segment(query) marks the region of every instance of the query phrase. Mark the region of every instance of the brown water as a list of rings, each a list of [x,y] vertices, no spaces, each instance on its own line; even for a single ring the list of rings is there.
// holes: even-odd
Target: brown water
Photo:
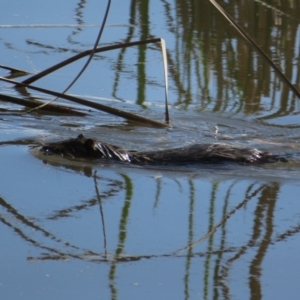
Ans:
[[[158,37],[166,39],[169,70],[169,91],[172,128],[166,129],[149,128],[61,100],[56,101],[84,112],[86,117],[43,112],[25,113],[25,107],[0,100],[0,155],[1,159],[0,208],[1,263],[0,290],[1,299],[264,299],[297,299],[300,289],[298,282],[299,270],[300,161],[299,100],[261,57],[234,29],[208,1],[144,1],[114,0],[100,45]],[[40,7],[35,1],[10,1],[0,12],[0,64],[36,73],[77,53],[92,47],[99,29],[106,3],[67,0],[62,2],[52,1]],[[26,147],[36,141],[57,140],[76,136],[80,133],[132,149],[160,149],[202,142],[225,142],[268,150],[277,153],[292,155],[290,162],[255,167],[234,165],[145,168],[116,164],[67,161],[61,158],[34,156]],[[102,53],[96,56],[77,84],[70,90],[72,94],[162,121],[164,114],[163,66],[158,44]],[[300,88],[300,20],[299,15],[300,1],[252,1],[219,2],[281,68],[288,78]],[[65,88],[83,64],[81,60],[34,83],[38,86],[60,91]],[[0,83],[0,95],[47,100],[52,98],[29,90],[17,89],[6,83]],[[10,76],[8,70],[0,69],[0,76]],[[15,78],[21,81],[31,75]]]

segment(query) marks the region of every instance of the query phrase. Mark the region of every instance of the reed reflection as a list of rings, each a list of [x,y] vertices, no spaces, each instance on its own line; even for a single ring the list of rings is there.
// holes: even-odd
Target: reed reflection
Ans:
[[[214,8],[208,1],[190,1],[176,0],[176,20],[171,27],[175,27],[175,34],[176,44],[169,63],[172,69],[171,74],[178,93],[178,104],[198,103],[201,108],[206,110],[208,106],[214,111],[231,111],[237,113],[241,111],[246,114],[253,114],[264,110],[266,117],[288,115],[297,108],[297,99],[272,71],[269,66]],[[300,8],[300,1],[284,2],[278,11],[278,1],[253,2],[245,1],[220,3],[246,31],[282,69],[288,78],[294,83],[299,84],[300,68],[295,62],[299,61],[299,53],[297,45],[299,44],[299,19],[297,12]],[[216,83],[216,89],[212,91],[213,83]],[[169,20],[168,15],[166,10],[166,19]],[[269,98],[266,102],[263,97]]]
[[[0,208],[7,214],[1,214],[0,220],[3,225],[7,226],[26,243],[37,249],[40,254],[27,258],[31,261],[77,259],[96,263],[109,263],[110,267],[107,276],[111,294],[111,299],[119,299],[118,267],[120,263],[133,262],[138,263],[142,260],[151,260],[154,265],[157,258],[166,260],[181,259],[183,267],[178,275],[182,277],[182,286],[177,287],[187,299],[193,299],[194,282],[202,278],[201,286],[204,299],[220,299],[229,298],[235,288],[230,279],[236,264],[249,260],[249,254],[252,258],[247,268],[249,283],[249,288],[252,299],[259,299],[263,295],[262,278],[264,260],[267,255],[270,245],[287,239],[299,233],[299,224],[294,224],[279,236],[274,237],[274,229],[280,221],[275,216],[276,205],[281,189],[279,183],[260,183],[255,181],[229,180],[220,194],[220,181],[216,180],[209,184],[211,190],[207,199],[202,196],[198,186],[200,182],[198,179],[177,178],[173,179],[159,178],[159,184],[154,184],[153,199],[150,209],[142,219],[132,204],[137,193],[138,200],[143,201],[138,194],[134,178],[130,171],[124,171],[119,179],[112,179],[97,175],[98,192],[103,208],[101,215],[102,219],[111,222],[109,226],[105,225],[108,244],[112,244],[113,240],[118,239],[114,250],[109,247],[105,255],[97,249],[87,249],[86,245],[80,239],[73,241],[60,238],[58,234],[47,230],[51,222],[58,222],[63,218],[65,222],[79,214],[84,215],[87,210],[94,209],[98,211],[98,202],[96,196],[86,200],[78,199],[76,205],[64,205],[62,200],[62,209],[49,211],[44,218],[36,215],[32,212],[30,218],[1,197],[0,202]],[[173,248],[164,252],[154,253],[146,250],[136,253],[130,252],[131,246],[128,237],[136,236],[145,224],[140,223],[146,216],[148,221],[156,218],[152,211],[160,212],[168,200],[168,181],[173,181],[186,204],[188,214],[181,213],[181,221],[172,225],[174,237],[171,245],[176,245],[183,237],[174,233],[181,232],[182,223],[187,224],[187,231],[185,236],[187,243],[186,247],[177,251]],[[245,242],[235,239],[232,230],[232,226],[239,220],[239,230],[248,238]],[[113,218],[116,207],[111,211],[107,205],[115,197],[119,203],[119,218]],[[75,172],[82,176],[82,169],[60,165],[59,171]],[[199,220],[206,220],[207,224],[204,234],[201,226],[202,235],[199,240]],[[253,216],[252,224],[242,224],[242,215],[248,214],[248,220]],[[112,234],[109,228],[114,223],[119,223],[117,235]],[[102,232],[98,223],[96,233],[97,240]],[[208,210],[203,210],[203,204],[208,201]],[[158,237],[163,233],[153,230],[153,234]],[[146,175],[144,180],[150,181],[155,180]],[[165,222],[170,222],[168,215],[164,214]],[[244,187],[245,193],[235,194]],[[35,235],[29,233],[31,229],[35,229]],[[90,177],[92,170],[85,175]],[[169,237],[165,235],[164,239],[168,241]],[[15,218],[20,223],[16,225]],[[248,206],[255,208],[249,210]]]

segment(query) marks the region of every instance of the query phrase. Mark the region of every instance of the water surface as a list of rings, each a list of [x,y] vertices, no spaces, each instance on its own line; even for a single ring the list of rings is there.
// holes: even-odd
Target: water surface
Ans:
[[[84,299],[245,299],[295,299],[299,293],[299,225],[300,161],[297,155],[292,156],[290,162],[259,166],[228,165],[143,168],[120,164],[67,161],[61,158],[35,156],[27,148],[34,143],[74,137],[81,133],[130,149],[160,149],[204,142],[225,142],[290,155],[300,151],[299,100],[261,57],[233,28],[208,1],[141,1],[113,0],[101,45],[160,37],[166,39],[169,70],[171,128],[161,129],[146,127],[60,99],[55,103],[67,105],[86,115],[82,116],[42,111],[27,113],[27,107],[7,102],[0,95],[0,155],[1,159],[0,212],[2,246],[0,252],[1,268],[0,291],[5,299]],[[92,48],[102,19],[106,3],[67,0],[63,2],[53,1],[39,7],[35,1],[10,1],[0,13],[0,64],[28,71],[30,75],[14,78],[20,81],[79,52]],[[154,44],[96,54],[86,72],[68,93],[162,121],[164,116],[164,91],[162,59],[159,44]],[[299,42],[299,17],[300,1],[265,1],[219,2],[282,69],[291,82],[299,87],[300,81]],[[34,85],[58,91],[65,88],[84,63],[84,58],[37,81]],[[0,94],[25,99],[51,100],[50,96],[0,83]],[[0,76],[16,77],[5,69],[0,69]]]

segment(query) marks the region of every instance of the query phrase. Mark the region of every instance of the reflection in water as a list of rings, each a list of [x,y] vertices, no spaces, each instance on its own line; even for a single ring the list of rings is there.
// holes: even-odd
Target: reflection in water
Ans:
[[[97,197],[99,204],[101,219],[102,223],[104,246],[104,251],[105,257],[106,259],[108,254],[107,247],[107,240],[106,236],[105,221],[103,209],[102,198],[100,195],[98,186],[97,181],[97,175],[96,177],[97,171],[95,171],[94,174],[94,178],[95,188],[97,196]]]
[[[272,240],[272,236],[274,227],[273,219],[274,221],[275,206],[279,191],[279,187],[277,183],[273,183],[275,184],[271,184],[262,191],[255,213],[254,225],[253,230],[253,234],[251,239],[249,243],[250,246],[256,243],[260,244],[258,248],[257,253],[253,259],[250,265],[249,287],[253,294],[252,298],[262,298],[261,279],[262,262],[266,254]],[[263,228],[265,233],[264,236],[262,230],[262,224],[264,224]],[[257,240],[261,238],[260,242]]]
[[[213,232],[217,229],[214,227],[215,209],[216,201],[217,183],[216,183],[212,185],[212,188],[210,200],[209,219],[208,228],[208,232]],[[204,299],[208,299],[209,293],[209,281],[210,277],[209,274],[211,269],[212,261],[212,255],[208,254],[205,260],[205,278],[203,296],[204,294]],[[214,235],[210,233],[207,248],[207,252],[210,253],[213,251],[214,239]]]
[[[275,183],[270,185],[262,186],[257,190],[256,189],[255,194],[259,191],[260,195],[258,201],[255,212],[255,217],[253,223],[253,230],[252,235],[246,245],[241,247],[235,254],[224,262],[220,273],[222,278],[217,282],[222,288],[224,299],[230,299],[230,288],[226,282],[228,282],[230,271],[233,267],[233,263],[239,261],[251,248],[255,247],[257,250],[250,264],[249,273],[249,288],[251,292],[251,299],[262,299],[261,276],[262,264],[268,248],[274,241],[272,241],[272,237],[274,226],[274,212],[277,196],[278,198],[279,189],[278,184]],[[252,198],[251,196],[248,200]]]
[[[172,80],[171,86],[174,103],[177,107],[197,106],[198,109],[217,112],[224,111],[236,114],[241,113],[248,115],[254,115],[267,120],[289,115],[299,109],[299,103],[297,98],[273,71],[268,64],[232,27],[208,1],[176,0],[173,5],[162,0],[160,5],[144,1],[130,0],[128,30],[122,40],[125,43],[132,41],[133,37],[143,41],[154,36],[168,39],[168,53],[169,75]],[[243,0],[238,2],[220,3],[282,70],[285,75],[297,86],[300,81],[300,54],[298,50],[299,38],[299,17],[300,1],[285,1],[278,10],[278,4],[276,0],[250,2]],[[142,45],[137,47],[136,68],[131,70],[124,70],[126,48],[120,49],[118,57],[113,64],[114,77],[111,94],[114,98],[123,99],[122,92],[121,78],[125,76],[127,71],[131,72],[131,81],[136,80],[137,96],[136,102],[143,107],[147,97],[147,87],[155,87],[163,85],[150,79],[147,68],[152,67],[147,59],[154,49],[161,51],[155,46]],[[82,0],[78,4],[75,10],[78,28],[67,37],[68,44],[78,44],[71,38],[82,29],[80,25],[84,23],[84,11],[86,7],[86,1]],[[28,44],[40,51],[62,52],[81,51],[81,49],[72,50],[36,41],[27,40]],[[159,10],[161,4],[163,11],[163,19],[157,35],[154,16],[149,12]],[[83,49],[89,49],[86,45],[82,44]],[[109,42],[114,43],[114,39]]]
[[[193,230],[194,224],[194,214],[195,196],[195,192],[194,183],[191,181],[189,181],[190,196],[189,211],[188,232],[188,244],[192,243],[192,242],[194,238],[194,228]],[[184,284],[184,291],[185,299],[189,299],[190,297],[189,291],[190,289],[189,285],[192,260],[193,254],[192,247],[190,247],[187,252],[187,256],[185,269]]]
[[[236,113],[255,114],[263,109],[269,112],[264,118],[272,118],[289,114],[298,108],[298,101],[285,84],[281,84],[280,79],[263,59],[232,27],[215,9],[208,1],[195,1],[176,0],[174,17],[169,5],[164,5],[166,27],[169,31],[170,40],[173,35],[176,44],[173,52],[168,51],[168,61],[174,88],[178,97],[176,103],[186,107],[190,104],[195,104],[203,110],[211,109],[215,111],[230,111]],[[281,21],[282,15],[271,4],[266,10],[264,4],[246,1],[241,1],[237,4],[231,3],[224,5],[234,18],[246,31],[282,69],[285,75],[294,83],[298,84],[300,79],[299,64],[294,63],[300,60],[300,54],[297,48],[299,42],[297,13],[296,5],[300,10],[299,1],[286,3],[284,8],[285,18]],[[137,23],[136,16],[138,11],[142,27],[140,39],[145,39],[152,35],[149,25],[151,18],[148,19],[148,0],[142,5],[132,0],[131,7],[130,24]],[[138,103],[142,104],[145,99],[144,94],[146,83],[144,66],[146,62],[145,45],[139,48],[137,79],[138,83]],[[125,50],[123,48],[117,61],[115,86],[113,95],[116,95],[116,90],[120,68]],[[125,42],[130,41],[135,27],[130,27]],[[216,83],[216,89],[212,89],[212,83]],[[265,97],[269,97],[266,102]]]
[[[111,299],[117,299],[117,291],[116,284],[115,284],[117,264],[118,260],[122,261],[122,254],[125,247],[126,238],[127,234],[127,226],[132,198],[133,188],[131,180],[127,175],[121,175],[124,179],[125,183],[126,192],[124,204],[121,215],[119,226],[119,234],[117,247],[115,251],[115,254],[113,262],[111,265],[109,273],[110,284],[111,294]]]
[[[188,171],[171,170],[162,176],[156,176],[162,170],[134,170],[129,168],[120,170],[117,166],[104,167],[102,173],[93,178],[94,166],[87,164],[44,162],[53,166],[62,179],[69,174],[89,180],[92,186],[92,195],[76,196],[71,203],[66,201],[68,192],[74,190],[74,182],[65,183],[58,207],[50,203],[53,199],[43,192],[43,199],[29,212],[23,206],[30,197],[25,193],[17,198],[2,195],[0,199],[0,221],[3,227],[21,241],[30,261],[54,261],[70,260],[93,264],[97,270],[107,267],[101,281],[102,286],[109,286],[110,299],[121,299],[125,280],[135,281],[133,274],[136,270],[140,277],[148,273],[153,276],[149,290],[153,292],[162,272],[168,291],[175,289],[179,298],[196,299],[195,290],[201,299],[229,299],[242,293],[244,297],[247,290],[251,299],[263,299],[266,292],[265,280],[273,280],[272,276],[265,275],[269,266],[266,262],[283,250],[277,245],[286,243],[284,251],[290,250],[292,240],[297,238],[300,231],[297,200],[292,199],[299,189],[298,183],[290,183],[292,177],[299,178],[299,168],[292,162],[288,166],[287,182],[275,179],[285,175],[277,167],[257,170],[234,167],[222,177],[222,169],[198,170],[197,176]],[[163,11],[164,28],[168,39],[168,59],[172,92],[176,97],[175,104],[195,112],[194,108],[207,111],[239,113],[267,119],[298,114],[299,102],[280,81],[258,54],[244,41],[207,1],[177,0],[173,2],[159,1]],[[299,19],[300,1],[250,1],[241,0],[222,4],[255,41],[280,65],[286,75],[296,84],[300,83],[299,60]],[[130,13],[128,31],[124,41],[129,42],[138,34],[139,38],[145,39],[157,34],[154,27],[153,2],[132,0],[129,9]],[[156,48],[138,48],[135,71],[131,79],[137,82],[137,101],[142,107],[147,97],[147,87],[160,85],[148,79],[147,59]],[[239,138],[248,129],[261,140],[279,135],[285,136],[286,127],[269,127],[260,135],[260,126],[230,121],[224,126],[238,128]],[[113,80],[110,84],[114,97],[122,99],[121,86],[126,50],[122,49],[118,54]],[[76,9],[78,25],[77,30],[69,33],[69,43],[74,43],[71,38],[79,32],[80,24],[85,21],[86,1],[79,1]],[[46,44],[39,41],[29,44],[33,49],[56,54],[70,49]],[[92,116],[88,123],[81,119],[73,119],[68,123],[77,128],[96,128],[99,120]],[[81,217],[89,224],[91,211],[97,211],[97,221],[92,224],[89,232],[78,234]],[[138,133],[139,127],[125,127],[117,132],[123,142]],[[37,120],[29,125],[5,115],[2,119],[22,124],[23,128],[38,128],[44,120]],[[191,132],[172,129],[172,139],[184,140]],[[18,142],[2,142],[0,149],[32,143],[32,139],[23,139],[24,143]],[[6,169],[2,171],[3,194],[9,189]],[[97,243],[90,245],[83,235],[92,234]],[[136,142],[143,142],[144,132],[134,137]],[[54,191],[59,184],[53,180],[48,183]],[[17,164],[9,167],[15,168],[15,175],[23,170]],[[36,207],[45,206],[45,212],[41,215]],[[297,132],[292,137],[296,146],[299,136]],[[145,139],[152,142],[154,130]],[[46,125],[54,126],[55,116]],[[280,263],[273,261],[271,266],[280,267]],[[37,179],[41,173],[29,174]],[[144,285],[148,284],[149,278],[144,276]],[[286,266],[282,272],[289,272]]]
[[[139,47],[138,62],[138,71],[137,75],[139,79],[137,99],[137,104],[141,104],[146,101],[145,89],[146,81],[145,63],[146,61],[146,51],[147,45],[143,45]],[[140,8],[140,24],[143,24],[141,28],[141,31],[140,40],[146,40],[148,37],[150,33],[149,28],[149,1],[147,0],[139,0],[138,4]]]
[[[266,111],[273,111],[272,117],[285,115],[295,110],[298,101],[285,85],[280,84],[280,80],[263,60],[231,27],[215,10],[209,1],[197,1],[199,2],[177,0],[176,11],[178,31],[177,39],[180,44],[179,49],[184,49],[184,55],[180,52],[175,54],[183,59],[175,58],[169,62],[174,70],[178,70],[178,76],[185,87],[185,94],[181,93],[182,88],[178,86],[179,103],[184,103],[186,94],[195,95],[195,86],[191,84],[191,78],[197,77],[197,100],[201,102],[202,110],[210,104],[211,99],[215,98],[212,108],[215,111],[229,110],[236,112],[243,110],[247,114],[252,114],[260,110],[263,105]],[[237,3],[224,4],[225,8],[246,31],[271,57],[283,70],[286,75],[294,83],[299,83],[300,74],[299,65],[295,65],[295,61],[299,61],[299,52],[296,47],[299,42],[298,24],[296,20],[298,16],[296,6],[300,9],[300,1],[285,3],[284,10],[291,18],[287,17],[278,23],[279,13],[270,6],[266,9],[259,3],[244,1]],[[211,81],[216,81],[218,94],[214,96],[210,87]],[[271,97],[267,104],[263,101],[263,97]]]
[[[76,10],[75,8],[76,19],[78,26],[67,38],[67,41],[71,44],[76,45],[74,44],[79,44],[79,42],[75,42],[73,39],[74,36],[78,35],[78,33],[82,31],[81,24],[82,26],[85,22],[84,21],[84,16],[83,12],[86,4],[86,0],[81,0],[77,5]]]
[[[205,211],[199,211],[197,207],[201,198],[197,197],[197,187],[200,182],[196,179],[190,179],[186,181],[189,191],[187,204],[188,208],[187,223],[187,246],[179,251],[171,250],[164,253],[124,253],[128,243],[127,236],[134,234],[129,231],[128,222],[133,223],[133,228],[139,228],[138,220],[135,220],[132,203],[136,187],[134,179],[128,174],[121,174],[122,180],[106,178],[95,173],[96,194],[99,193],[97,197],[87,200],[78,200],[78,204],[73,206],[67,206],[57,211],[48,212],[46,219],[35,215],[34,218],[35,222],[25,215],[18,211],[10,204],[1,197],[0,202],[1,210],[6,210],[6,215],[2,214],[0,220],[5,225],[12,229],[24,242],[29,243],[40,252],[40,255],[27,258],[31,261],[42,260],[56,260],[75,259],[91,261],[95,263],[108,262],[110,266],[108,276],[111,295],[111,299],[118,299],[118,267],[120,263],[135,262],[145,259],[154,261],[159,258],[170,259],[175,259],[185,258],[185,268],[182,275],[183,285],[183,291],[185,299],[193,298],[191,282],[195,281],[193,267],[196,263],[202,272],[203,299],[223,299],[230,299],[231,291],[230,277],[234,271],[234,265],[244,259],[243,257],[251,252],[253,257],[249,264],[249,288],[252,299],[262,299],[261,279],[262,265],[270,245],[281,241],[293,236],[299,232],[299,225],[294,226],[283,233],[278,238],[274,236],[274,228],[278,224],[274,214],[279,193],[281,187],[276,183],[262,184],[250,181],[245,191],[244,199],[233,201],[234,188],[241,189],[240,184],[245,185],[245,182],[237,180],[231,181],[225,190],[219,193],[220,183],[216,181],[211,183],[211,192],[208,203],[208,217]],[[49,226],[48,222],[57,221],[62,218],[66,219],[73,219],[79,212],[82,216],[86,210],[96,207],[101,200],[101,214],[104,239],[104,254],[94,249],[87,250],[84,244],[63,240],[59,236],[44,228]],[[125,198],[123,202],[120,217],[113,222],[119,222],[116,247],[113,254],[106,250],[106,234],[109,242],[113,239],[110,229],[105,233],[104,228],[104,219],[109,220],[113,219],[108,209],[103,207],[123,191],[125,192]],[[231,228],[235,223],[234,218],[250,204],[256,207],[253,211],[254,218],[252,224],[251,235],[244,227],[245,236],[250,238],[244,243],[239,240],[232,240]],[[158,203],[158,195],[162,204],[167,200],[162,194],[170,192],[164,182],[168,179],[160,178],[154,194],[154,202]],[[195,228],[200,219],[207,219],[208,231],[199,240],[196,236],[200,233]],[[72,170],[82,175],[81,169],[67,167],[66,170]],[[206,251],[195,250],[205,242]],[[180,190],[185,181],[181,179],[176,185]],[[173,230],[178,231],[181,226],[181,221],[178,225],[174,223]],[[28,229],[33,228],[37,232],[33,235],[28,233]],[[216,220],[221,211],[222,212],[220,221]],[[55,242],[55,246],[48,246],[51,241]],[[154,236],[163,234],[153,231]],[[96,188],[100,182],[101,189]],[[203,268],[199,267],[201,261]],[[222,209],[218,206],[222,203]],[[13,220],[18,220],[19,224]]]
[[[80,249],[80,248],[68,242],[66,242],[59,238],[55,235],[39,226],[35,222],[31,221],[25,216],[18,212],[13,206],[8,203],[2,198],[0,198],[0,204],[1,208],[5,210],[9,214],[7,217],[3,216],[0,217],[0,221],[5,225],[12,229],[14,232],[16,234],[26,242],[32,245],[38,249],[45,250],[52,255],[46,255],[46,259],[50,259],[57,260],[65,259],[69,256],[73,258],[81,258],[77,255],[72,252]],[[43,241],[41,242],[35,239],[24,231],[32,229],[38,233],[41,233],[47,243],[47,240],[51,240],[55,242],[64,248],[63,250],[53,247],[45,246]],[[89,255],[96,254],[91,251],[83,250],[84,255]],[[20,222],[20,225],[9,220],[13,217]],[[31,258],[28,259],[31,260]]]
[[[128,232],[128,222],[137,222],[134,227],[144,226],[131,217],[133,193],[136,187],[129,175],[122,174],[123,182],[102,177],[98,177],[101,181],[101,190],[99,194],[103,205],[123,190],[125,190],[125,198],[119,221],[118,238],[115,254],[103,255],[94,249],[86,250],[84,245],[75,245],[68,240],[64,241],[56,235],[45,229],[48,221],[56,221],[62,218],[68,219],[79,213],[83,214],[86,209],[94,208],[98,201],[94,199],[80,201],[77,206],[70,206],[48,214],[44,220],[35,215],[34,219],[38,222],[33,222],[2,198],[0,200],[1,210],[5,210],[8,215],[2,214],[0,219],[2,223],[12,229],[18,236],[41,252],[40,257],[30,257],[30,261],[41,260],[61,260],[73,258],[97,262],[110,262],[109,276],[111,295],[111,299],[118,299],[117,268],[119,263],[138,261],[145,258],[150,259],[179,257],[186,258],[183,282],[185,299],[192,298],[190,283],[193,277],[193,260],[204,256],[203,281],[203,299],[211,299],[211,291],[214,299],[229,299],[231,294],[230,278],[235,263],[242,260],[245,255],[251,250],[254,254],[249,266],[249,288],[252,294],[252,299],[258,299],[262,298],[261,275],[262,265],[270,245],[281,241],[298,233],[299,225],[289,229],[278,238],[274,238],[274,227],[277,221],[273,217],[280,188],[277,183],[264,184],[250,183],[246,191],[245,198],[228,211],[228,204],[232,202],[231,195],[234,188],[238,187],[241,182],[235,181],[230,184],[222,199],[218,199],[219,182],[214,182],[211,186],[212,190],[209,201],[208,232],[195,242],[195,225],[197,221],[194,215],[199,213],[196,208],[196,190],[197,180],[188,180],[189,196],[189,202],[187,242],[188,246],[181,251],[157,254],[123,254],[125,248]],[[231,235],[227,230],[232,218],[250,202],[256,202],[252,230],[252,234],[247,233],[249,240],[239,245],[231,239]],[[207,250],[203,252],[195,251],[196,246],[205,242],[207,240]],[[221,221],[216,220],[219,202],[223,204]],[[35,236],[29,236],[27,232],[29,227],[36,231]],[[102,210],[101,219],[105,219],[105,210]],[[55,246],[46,246],[51,241],[55,242]],[[174,231],[178,225],[174,224]],[[233,242],[236,246],[230,246]]]
[[[133,39],[135,28],[136,30],[135,24],[142,24],[141,29],[140,37],[140,41],[148,39],[150,34],[149,21],[149,1],[140,1],[132,0],[130,7],[130,13],[129,24],[132,25],[128,27],[128,32],[126,38],[124,39],[124,43],[128,43]],[[146,62],[147,44],[138,47],[137,75],[138,88],[137,89],[137,103],[141,105],[146,101],[146,68],[145,64]],[[120,76],[120,72],[122,68],[126,48],[123,48],[120,52],[117,59],[116,64],[116,68],[114,84],[112,96],[118,99],[122,99],[123,98],[117,95],[117,91],[119,83]]]

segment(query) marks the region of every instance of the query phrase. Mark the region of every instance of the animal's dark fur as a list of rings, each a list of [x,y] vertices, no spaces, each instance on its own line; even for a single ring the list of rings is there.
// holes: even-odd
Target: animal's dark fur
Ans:
[[[141,165],[178,165],[198,163],[215,163],[228,161],[233,162],[249,164],[260,163],[267,163],[279,161],[288,161],[284,158],[267,152],[265,152],[252,148],[239,147],[227,144],[196,144],[189,146],[178,148],[155,151],[139,151],[125,150],[120,147],[85,137],[81,133],[77,138],[65,140],[60,142],[48,143],[39,148],[45,154],[51,154],[58,155],[69,158],[98,159],[105,159],[126,162]]]

